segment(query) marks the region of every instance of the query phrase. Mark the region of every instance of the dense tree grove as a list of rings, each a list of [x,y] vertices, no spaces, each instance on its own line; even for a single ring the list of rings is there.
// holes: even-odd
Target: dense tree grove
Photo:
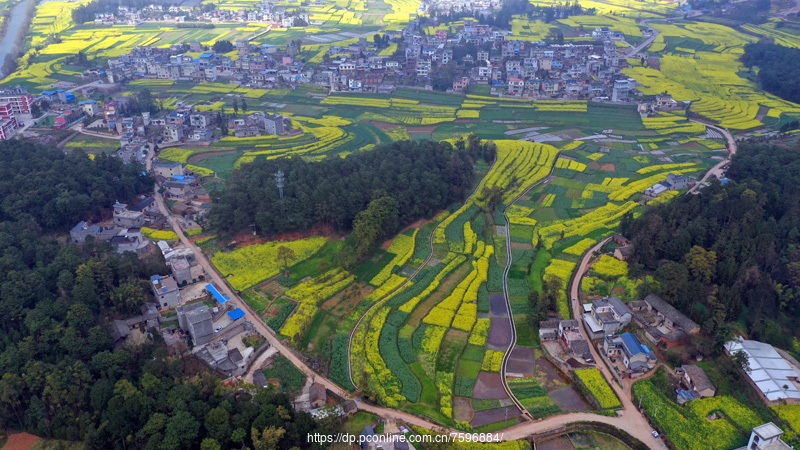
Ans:
[[[645,289],[657,291],[669,302],[688,314],[720,343],[730,336],[731,322],[739,322],[748,332],[751,337],[784,347],[790,346],[792,337],[800,332],[800,225],[800,148],[789,149],[769,146],[740,147],[727,174],[733,181],[723,185],[716,182],[697,195],[682,196],[668,205],[649,210],[635,221],[629,216],[622,221],[622,232],[631,238],[636,250],[632,261],[634,271],[653,271],[658,285],[649,285]]]
[[[95,19],[95,14],[104,14],[111,13],[116,14],[120,5],[119,0],[96,0],[92,2],[75,8],[72,12],[72,18],[75,23],[80,24],[87,22],[93,22]],[[137,9],[143,8],[153,3],[146,0],[126,0],[125,5]]]
[[[192,358],[170,355],[158,330],[147,330],[150,336],[135,344],[115,348],[107,326],[113,318],[131,316],[149,296],[145,277],[168,271],[159,255],[141,260],[133,253],[119,255],[106,243],[96,243],[90,239],[82,248],[42,233],[42,227],[56,229],[72,220],[51,220],[49,214],[83,217],[99,209],[116,195],[137,192],[138,173],[142,169],[123,165],[102,157],[94,162],[79,154],[64,157],[63,153],[13,141],[0,142],[4,176],[0,186],[0,197],[4,199],[0,236],[0,428],[23,430],[42,436],[85,442],[89,449],[181,449],[276,448],[309,447],[304,443],[308,432],[323,431],[308,413],[295,413],[288,397],[270,389],[245,391],[224,387],[216,375]],[[27,211],[42,202],[43,212]]]
[[[137,164],[126,165],[118,158],[99,155],[94,161],[88,160],[85,154],[74,152],[67,155],[55,148],[43,148],[28,142],[12,140],[0,143],[0,221],[19,221],[46,231],[63,230],[113,204],[116,200],[123,201],[132,200],[134,196],[151,190],[154,182],[151,176],[143,174],[143,167]]]
[[[769,43],[753,43],[745,45],[745,52],[741,58],[744,65],[748,67],[758,66],[758,77],[761,87],[766,91],[791,102],[800,102],[800,79],[797,75],[800,71],[800,49]]]
[[[243,166],[233,172],[225,188],[215,193],[208,221],[217,229],[233,232],[241,230],[255,223],[258,231],[268,233],[307,229],[316,224],[325,224],[341,230],[351,230],[355,218],[373,199],[389,196],[396,202],[398,225],[403,225],[432,213],[464,198],[473,181],[473,159],[467,151],[456,151],[447,143],[402,141],[367,152],[350,155],[346,158],[331,158],[316,162],[307,162],[300,159],[260,160]],[[285,174],[284,201],[280,200],[275,175],[281,169]]]
[[[510,23],[514,15],[525,15],[530,19],[537,19],[549,23],[556,19],[577,15],[596,15],[596,8],[583,8],[578,1],[561,3],[550,6],[535,5],[526,0],[510,0],[504,2],[500,10],[493,14],[489,14],[476,10],[450,11],[444,12],[433,9],[429,16],[420,18],[420,25],[430,24],[449,23],[464,19],[474,19],[479,23],[502,28],[510,28]]]

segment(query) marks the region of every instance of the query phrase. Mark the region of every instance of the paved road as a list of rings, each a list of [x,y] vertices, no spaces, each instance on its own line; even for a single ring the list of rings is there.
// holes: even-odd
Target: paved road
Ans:
[[[690,119],[691,122],[699,123],[716,130],[723,134],[726,139],[728,146],[728,156],[710,169],[696,184],[687,191],[687,195],[699,189],[700,185],[713,175],[718,178],[724,174],[723,166],[730,163],[731,158],[736,152],[738,148],[735,140],[731,133],[727,129],[713,125],[705,121]]]
[[[507,215],[507,210],[518,200],[528,192],[535,187],[550,180],[555,170],[556,166],[554,163],[548,175],[544,178],[527,188],[511,201],[505,208],[503,212],[505,222],[507,261],[503,276],[503,295],[507,310],[511,333],[511,340],[502,360],[500,374],[503,387],[506,393],[520,411],[526,420],[532,420],[532,416],[512,392],[507,381],[507,365],[516,344],[517,336],[509,294],[508,283],[507,285],[508,275],[513,261],[511,244],[510,221]],[[559,155],[555,155],[557,160]]]
[[[253,377],[256,372],[261,369],[261,368],[267,360],[279,351],[274,347],[270,347],[260,355],[252,362],[250,367],[246,373],[242,377],[243,380],[248,383],[253,383]]]
[[[590,345],[592,355],[598,367],[621,401],[623,406],[621,417],[607,418],[611,421],[598,420],[624,430],[644,443],[651,448],[667,448],[660,439],[655,439],[650,433],[652,428],[644,416],[633,403],[629,394],[625,389],[619,387],[609,369],[603,361],[594,345]],[[612,238],[608,237],[593,247],[583,256],[570,285],[570,302],[574,318],[581,323],[580,332],[584,339],[591,342],[584,328],[580,301],[572,301],[572,299],[579,299],[581,281],[594,254]],[[577,413],[568,416],[577,416]],[[572,419],[576,421],[581,419]]]
[[[228,285],[224,279],[199,248],[189,241],[176,221],[169,213],[163,198],[156,187],[155,201],[159,209],[168,219],[173,229],[183,244],[194,251],[198,262],[217,285],[224,295],[228,296],[241,307],[245,314],[245,319],[253,324],[255,329],[265,337],[271,346],[287,358],[307,376],[313,377],[327,389],[344,398],[351,398],[351,394],[330,380],[315,372],[308,366],[290,349],[282,343],[260,318]],[[652,448],[666,448],[661,441],[655,439],[649,434],[650,426],[638,412],[629,398],[621,394],[618,386],[614,382],[610,383],[618,393],[625,407],[621,417],[610,417],[586,413],[572,413],[554,417],[538,422],[529,422],[512,427],[503,432],[503,440],[523,439],[534,433],[555,429],[565,424],[578,421],[593,421],[612,425],[625,431],[642,441]],[[384,417],[388,417],[411,424],[431,429],[443,429],[440,425],[404,412],[366,404],[356,399],[359,409]],[[588,263],[588,258],[584,257],[573,284],[573,290],[578,285]],[[148,169],[152,166],[152,146],[146,165]],[[454,430],[444,429],[448,433]]]
[[[647,39],[637,46],[632,49],[625,57],[631,58],[636,56],[640,52],[651,44],[660,34],[657,30],[653,29],[653,34]],[[641,25],[647,26],[647,20],[643,20]]]

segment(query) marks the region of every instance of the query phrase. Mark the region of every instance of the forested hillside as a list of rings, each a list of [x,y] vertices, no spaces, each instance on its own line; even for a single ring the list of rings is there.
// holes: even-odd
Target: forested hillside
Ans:
[[[405,224],[463,199],[473,180],[473,159],[467,152],[454,150],[448,143],[402,141],[367,152],[350,155],[344,159],[331,158],[316,162],[307,162],[299,158],[272,160],[261,160],[245,165],[234,171],[226,187],[214,196],[209,218],[213,227],[232,232],[238,231],[255,224],[258,232],[271,233],[306,229],[316,224],[325,224],[340,230],[350,230],[357,214],[365,210],[371,201],[386,195],[396,200],[399,224]],[[285,173],[284,202],[280,200],[275,174],[279,169]]]
[[[645,290],[658,292],[679,309],[686,312],[720,343],[730,336],[732,323],[736,323],[753,338],[789,348],[793,336],[800,332],[800,203],[800,148],[789,149],[769,146],[746,146],[739,149],[732,162],[728,174],[734,181],[721,186],[717,181],[697,195],[684,196],[667,205],[649,210],[636,220],[627,217],[622,224],[622,232],[631,238],[635,246],[635,254],[631,261],[635,270],[653,271],[659,286],[649,286]]]
[[[100,156],[92,161],[80,152],[72,152],[67,155],[55,148],[43,148],[28,142],[10,140],[0,145],[0,221],[22,221],[37,226],[46,231],[63,230],[111,205],[117,200],[125,203],[136,195],[151,190],[154,182],[151,176],[143,174],[143,167],[135,164],[124,165],[119,158]]]
[[[797,75],[800,70],[800,49],[767,43],[754,43],[744,46],[745,52],[741,59],[744,65],[748,67],[758,66],[758,78],[762,88],[768,92],[789,101],[800,102],[800,79]]]
[[[131,253],[121,256],[111,250],[107,244],[80,248],[41,234],[38,224],[47,229],[57,228],[100,209],[118,194],[121,201],[139,190],[141,166],[116,164],[116,160],[100,158],[94,163],[80,153],[65,157],[61,152],[5,140],[0,145],[3,179],[0,183],[0,197],[4,199],[0,236],[0,422],[4,429],[26,430],[37,435],[86,442],[89,449],[215,449],[253,446],[253,441],[274,438],[278,449],[305,445],[306,433],[318,430],[318,426],[307,413],[296,414],[287,396],[263,389],[255,397],[223,387],[215,374],[189,359],[169,355],[159,332],[138,345],[115,348],[107,328],[109,320],[135,312],[150,294],[146,283],[141,281],[152,274],[168,272],[160,256],[142,261]],[[46,212],[27,211],[28,206],[43,204]]]

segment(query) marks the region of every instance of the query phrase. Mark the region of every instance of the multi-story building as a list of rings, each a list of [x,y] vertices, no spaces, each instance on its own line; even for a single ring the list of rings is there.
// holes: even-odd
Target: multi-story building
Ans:
[[[14,136],[19,126],[11,102],[2,102],[0,105],[0,140],[5,140]]]
[[[180,305],[180,292],[176,280],[171,276],[154,275],[150,277],[150,284],[153,290],[155,297],[158,302],[160,308],[168,308],[175,307]]]
[[[11,104],[12,109],[15,114],[31,114],[31,106],[33,103],[33,97],[28,92],[26,88],[22,86],[17,86],[0,91],[0,102],[6,102]]]

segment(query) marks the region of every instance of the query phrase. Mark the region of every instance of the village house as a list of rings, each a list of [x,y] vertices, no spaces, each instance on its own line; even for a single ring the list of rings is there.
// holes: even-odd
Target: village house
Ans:
[[[634,372],[646,372],[649,368],[649,362],[655,358],[646,346],[642,345],[636,336],[629,331],[620,335],[606,336],[603,342],[603,349],[607,357],[621,357],[625,368],[629,369]]]
[[[550,319],[548,320],[539,322],[539,332],[540,340],[554,340],[558,339],[559,335],[559,319]]]
[[[646,337],[654,342],[663,342],[668,348],[688,342],[688,336],[699,333],[699,326],[685,315],[666,302],[659,295],[652,294],[647,296],[644,301],[647,305],[647,309],[636,313],[634,317],[637,324],[645,329]]]
[[[613,296],[592,301],[590,312],[583,314],[584,323],[586,327],[586,330],[592,340],[597,340],[602,339],[606,336],[615,334],[621,329],[630,323],[633,315],[630,309],[617,296]]]
[[[588,361],[592,360],[589,343],[581,336],[579,329],[579,324],[577,320],[571,319],[569,320],[560,320],[558,328],[558,334],[562,344],[567,351],[571,352],[576,356]]]
[[[746,447],[742,447],[736,450],[792,450],[793,448],[781,439],[784,431],[772,422],[769,422],[752,429],[751,434]]]
[[[697,393],[701,397],[712,397],[716,394],[716,389],[713,385],[703,369],[699,366],[695,364],[689,364],[681,366],[684,375],[682,381],[692,394]]]
[[[169,276],[154,275],[150,277],[150,284],[160,308],[172,308],[180,305],[180,294],[178,285],[173,277]]]
[[[145,222],[144,212],[138,211],[129,211],[126,204],[117,202],[113,206],[114,210],[113,215],[114,224],[119,227],[128,228],[138,228],[144,226]]]
[[[208,342],[212,339],[214,334],[213,327],[213,322],[210,308],[202,302],[177,307],[176,312],[181,329],[188,333],[192,339],[195,346],[199,346]]]

